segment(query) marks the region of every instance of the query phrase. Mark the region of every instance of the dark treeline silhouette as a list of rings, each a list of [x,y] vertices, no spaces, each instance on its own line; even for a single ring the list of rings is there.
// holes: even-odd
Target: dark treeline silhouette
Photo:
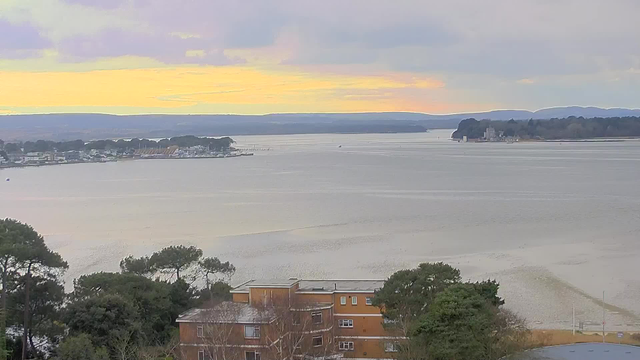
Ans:
[[[633,137],[640,136],[640,117],[585,118],[581,117],[569,117],[561,119],[519,121],[512,120],[508,121],[498,121],[469,119],[463,120],[459,123],[458,128],[452,135],[456,140],[466,136],[470,139],[482,138],[487,127],[494,127],[497,133],[502,132],[504,136],[517,136],[523,139],[579,139],[613,137]]]
[[[59,142],[42,140],[13,143],[8,143],[4,144],[4,150],[8,153],[19,153],[56,151],[60,152],[90,150],[110,150],[112,149],[126,151],[126,150],[144,148],[165,148],[171,146],[185,147],[198,146],[204,146],[213,151],[221,151],[228,150],[235,141],[229,137],[218,138],[198,137],[190,135],[162,139],[158,141],[146,139],[140,139],[136,138],[128,140],[121,139],[116,141],[112,140],[98,140],[87,142],[86,143],[82,140],[64,141]]]

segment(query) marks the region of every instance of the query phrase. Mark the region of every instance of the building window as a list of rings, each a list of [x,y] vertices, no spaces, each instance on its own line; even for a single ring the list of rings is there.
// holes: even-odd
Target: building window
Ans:
[[[339,327],[346,328],[352,328],[353,326],[353,320],[351,319],[340,319],[339,322]]]
[[[293,325],[300,325],[301,323],[301,316],[299,312],[294,312],[292,316],[293,316],[292,321]]]
[[[372,299],[373,298],[369,297],[364,298],[366,299],[366,305],[370,306],[374,304],[372,304]]]
[[[385,345],[385,352],[398,352],[398,344],[394,342],[386,342]]]
[[[340,304],[342,305],[346,305],[347,301],[347,297],[345,296],[341,296],[340,299]]]
[[[255,352],[251,351],[252,352],[245,352],[245,360],[260,360],[260,354],[259,352]]]
[[[352,296],[351,300],[352,305],[357,305],[357,296]]]
[[[354,342],[346,341],[342,341],[340,342],[339,343],[339,350],[342,351],[354,351]]]
[[[198,360],[205,360],[205,354],[204,350],[199,350],[198,355]]]
[[[245,328],[245,338],[252,339],[256,339],[260,338],[260,326],[249,325],[245,325],[244,330]]]
[[[323,345],[323,337],[321,336],[317,336],[312,338],[312,343],[313,347],[319,347]]]
[[[204,330],[203,325],[198,325],[197,328],[197,337],[201,338],[204,337]]]
[[[322,324],[322,313],[320,312],[315,312],[311,314],[312,319],[312,323],[315,324]]]

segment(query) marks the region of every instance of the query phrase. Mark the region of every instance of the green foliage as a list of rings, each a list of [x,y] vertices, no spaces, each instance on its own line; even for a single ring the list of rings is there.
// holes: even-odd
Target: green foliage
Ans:
[[[146,341],[153,343],[166,341],[170,336],[177,316],[182,312],[188,309],[182,305],[178,306],[173,303],[173,285],[163,281],[155,281],[142,276],[128,273],[123,274],[102,272],[88,275],[84,275],[74,281],[74,290],[70,297],[72,302],[81,301],[105,294],[114,294],[127,299],[134,304],[139,315],[141,333]],[[187,297],[191,296],[189,288],[183,295]],[[188,304],[191,299],[182,302]]]
[[[199,294],[199,303],[203,303],[212,302],[216,303],[224,301],[232,301],[232,295],[230,292],[233,288],[225,282],[219,281],[212,284],[207,288],[202,289]]]
[[[409,270],[402,270],[395,273],[387,280],[382,288],[376,292],[373,300],[373,304],[382,308],[385,317],[395,320],[401,318],[407,319],[417,317],[426,311],[436,295],[449,286],[460,282],[460,271],[447,264],[441,263],[422,263],[417,268]]]
[[[193,299],[195,298],[194,289],[183,279],[179,279],[172,283],[171,286],[169,296],[171,303],[171,317],[175,320],[179,315],[181,313],[193,306],[194,306]]]
[[[96,355],[96,351],[91,341],[90,337],[86,334],[82,334],[66,338],[60,345],[58,349],[58,360],[97,360]]]
[[[34,331],[31,327],[33,316],[30,312],[35,305],[37,311],[36,316],[38,321],[43,316],[54,316],[47,311],[52,307],[56,307],[55,293],[51,298],[52,302],[47,304],[29,299],[30,289],[35,278],[35,291],[43,291],[37,287],[39,279],[43,281],[44,291],[50,290],[55,291],[55,284],[62,273],[69,266],[59,254],[50,250],[45,243],[43,237],[30,226],[11,219],[0,220],[0,268],[2,279],[2,303],[0,321],[0,331],[5,337],[6,318],[9,314],[7,303],[9,299],[9,282],[14,281],[14,289],[24,289],[24,300],[22,304],[27,303],[31,305],[27,307],[23,306],[25,313],[23,320],[24,337],[31,337]],[[6,346],[4,338],[0,337],[0,359],[4,358]],[[19,303],[14,293],[13,302]],[[49,284],[47,280],[53,281]],[[14,317],[18,317],[14,312]]]
[[[228,261],[223,263],[216,257],[210,258],[205,258],[199,261],[199,268],[205,279],[205,286],[208,288],[211,283],[211,276],[222,276],[226,278],[230,278],[235,272],[235,266],[231,264]]]
[[[8,153],[19,153],[21,150],[20,146],[18,144],[12,143],[6,143],[4,147],[4,151]]]
[[[39,276],[35,276],[31,278],[29,309],[30,336],[34,336],[47,338],[49,342],[55,343],[59,337],[63,335],[65,329],[61,321],[61,312],[65,297],[64,287],[59,279],[55,278],[52,279]],[[25,301],[25,277],[20,277],[14,285],[14,289],[9,296],[9,302],[13,305],[9,308],[8,317],[8,325],[19,327],[22,326]]]
[[[466,135],[469,139],[482,138],[487,127],[494,127],[497,133],[504,132],[504,136],[518,136],[524,139],[577,139],[611,137],[631,137],[640,136],[640,117],[585,118],[581,117],[570,117],[562,119],[515,121],[499,121],[468,119],[462,120],[459,124],[457,130],[452,134],[452,138],[459,139]]]
[[[104,294],[75,302],[70,304],[65,315],[65,319],[71,335],[87,334],[94,345],[107,347],[118,340],[125,334],[130,334],[130,342],[135,342],[140,340],[140,316],[136,307],[131,301],[119,295],[111,294]]]
[[[504,300],[498,296],[499,284],[496,280],[487,280],[485,281],[472,283],[468,283],[468,285],[474,288],[476,292],[480,295],[494,307],[498,307],[504,305]]]
[[[149,257],[134,258],[133,256],[128,256],[121,261],[120,264],[121,271],[124,273],[130,273],[145,276],[154,272],[149,262]]]
[[[374,305],[381,307],[385,318],[393,320],[395,325],[389,326],[389,330],[400,330],[399,335],[408,337],[407,343],[400,344],[399,358],[415,360],[489,360],[498,359],[522,350],[527,346],[528,331],[523,320],[514,314],[500,308],[505,302],[498,296],[499,284],[494,280],[461,283],[460,271],[444,263],[423,263],[414,269],[398,271],[392,275],[375,295],[373,301]]]
[[[419,325],[412,335],[412,341],[421,348],[426,350],[429,360],[452,360],[456,359],[477,360],[490,359],[489,348],[494,313],[490,304],[479,294],[474,286],[469,284],[456,284],[447,288],[436,296],[427,313],[421,317]]]
[[[180,279],[182,273],[188,270],[199,261],[203,254],[202,250],[194,246],[186,247],[182,245],[167,247],[158,252],[154,253],[149,259],[149,263],[152,268],[164,273],[167,274],[175,275],[176,279]]]
[[[31,227],[14,220],[0,220],[0,269],[2,273],[3,308],[8,311],[2,311],[2,334],[7,323],[17,329],[24,327],[28,346],[28,357],[44,358],[49,354],[56,355],[58,359],[84,359],[105,360],[115,358],[137,358],[143,349],[168,347],[158,353],[171,354],[175,346],[176,326],[175,321],[179,314],[192,307],[212,299],[230,299],[230,286],[219,279],[231,277],[235,270],[233,265],[215,258],[202,259],[202,251],[196,247],[173,246],[160,250],[148,258],[126,257],[121,263],[122,273],[96,273],[82,276],[74,280],[74,291],[66,297],[60,276],[67,265],[60,255],[48,249],[42,237]],[[12,358],[20,358],[23,350],[21,337],[11,337],[3,347]],[[144,276],[158,272],[177,276],[174,281],[153,280]],[[184,279],[195,279],[198,275],[207,281],[207,286],[200,291]],[[36,348],[41,344],[52,345],[47,348]],[[34,338],[48,340],[47,342],[33,341]],[[69,333],[60,345],[66,329]]]

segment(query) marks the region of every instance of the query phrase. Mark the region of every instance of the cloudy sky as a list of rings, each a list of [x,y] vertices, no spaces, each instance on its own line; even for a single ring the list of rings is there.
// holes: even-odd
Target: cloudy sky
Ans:
[[[640,108],[640,0],[321,0],[0,0],[0,114],[53,112],[156,113],[230,113],[400,111],[446,113],[511,108],[536,110],[545,107],[572,105]]]

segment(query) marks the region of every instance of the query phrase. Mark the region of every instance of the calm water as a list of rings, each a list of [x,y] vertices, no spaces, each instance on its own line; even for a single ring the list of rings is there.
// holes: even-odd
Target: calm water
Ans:
[[[68,282],[79,274],[103,270],[116,271],[121,257],[148,254],[170,244],[195,244],[207,254],[233,262],[239,270],[233,281],[263,277],[385,278],[392,271],[426,261],[445,261],[461,268],[466,279],[498,278],[509,306],[526,316],[534,327],[569,327],[572,308],[575,304],[578,320],[601,322],[598,300],[605,289],[610,327],[640,327],[640,141],[597,143],[460,144],[446,140],[452,131],[436,131],[426,134],[257,136],[237,137],[239,147],[271,148],[252,157],[221,159],[127,161],[104,164],[89,164],[1,170],[0,191],[0,217],[11,217],[32,224],[69,263]]]

